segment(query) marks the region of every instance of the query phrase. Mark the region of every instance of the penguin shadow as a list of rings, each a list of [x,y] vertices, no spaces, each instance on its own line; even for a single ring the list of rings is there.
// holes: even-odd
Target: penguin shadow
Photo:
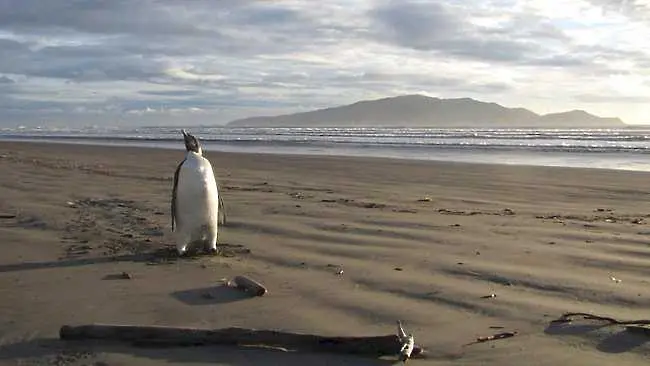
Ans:
[[[609,324],[592,324],[588,323],[582,324],[560,323],[552,323],[544,329],[544,334],[566,336],[584,336],[593,339],[600,339],[595,348],[601,352],[614,354],[628,352],[632,351],[649,343],[650,339],[647,335],[632,333],[618,326]],[[612,332],[604,332],[609,329],[614,329],[619,330]]]
[[[36,262],[27,262],[4,264],[0,264],[0,273],[33,270],[48,268],[65,268],[119,262],[133,262],[151,264],[171,264],[179,260],[196,260],[202,257],[209,256],[235,257],[239,255],[251,254],[251,250],[243,245],[233,244],[219,244],[217,247],[217,252],[208,253],[197,251],[196,252],[190,251],[187,255],[179,256],[174,246],[170,245],[141,253],[94,257],[78,258]]]
[[[231,303],[253,298],[252,296],[242,291],[224,284],[225,285],[199,288],[185,290],[172,292],[170,295],[177,300],[186,304],[196,306],[222,304]]]
[[[34,270],[49,268],[65,268],[81,266],[93,265],[124,261],[143,261],[146,259],[141,255],[121,255],[123,256],[100,257],[81,258],[50,261],[13,263],[0,265],[0,273]]]

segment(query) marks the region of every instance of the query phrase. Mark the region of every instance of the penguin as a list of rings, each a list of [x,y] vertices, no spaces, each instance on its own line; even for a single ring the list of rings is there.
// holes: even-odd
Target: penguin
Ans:
[[[217,248],[217,243],[219,219],[219,212],[223,207],[223,201],[219,194],[219,190],[210,161],[204,157],[201,145],[196,137],[188,133],[183,128],[182,132],[186,150],[185,158],[179,163],[174,173],[171,203],[171,217],[172,231],[175,235],[176,246],[179,256],[183,256],[189,248],[200,242],[203,250],[209,252],[215,252]]]

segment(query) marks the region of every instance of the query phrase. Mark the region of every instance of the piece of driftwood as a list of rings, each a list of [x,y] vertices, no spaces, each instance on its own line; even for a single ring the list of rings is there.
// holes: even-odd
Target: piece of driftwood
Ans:
[[[511,332],[503,332],[488,336],[485,336],[477,337],[476,341],[477,343],[481,343],[489,341],[498,340],[513,337],[519,333],[515,331]]]
[[[230,345],[271,348],[279,348],[291,351],[308,351],[340,353],[379,357],[384,356],[394,356],[401,353],[403,346],[399,336],[395,334],[376,336],[336,337],[285,332],[276,330],[258,330],[235,327],[218,329],[183,328],[160,326],[114,325],[104,324],[92,324],[75,326],[65,325],[61,327],[59,335],[62,340],[103,340],[128,342],[136,346],[164,346],[168,347],[191,346],[220,345]],[[421,355],[424,351],[419,345],[413,345],[410,357]]]
[[[232,282],[234,286],[240,289],[244,290],[253,294],[257,296],[262,296],[268,292],[266,288],[260,283],[252,279],[245,276],[237,276],[233,278]]]
[[[482,336],[478,337],[473,341],[464,345],[464,346],[468,346],[480,343],[510,338],[515,336],[519,334],[517,331],[510,331],[506,332],[502,332],[487,336]]]
[[[0,219],[12,219],[16,218],[17,215],[13,214],[8,214],[0,213]]]
[[[586,320],[594,320],[603,321],[607,323],[607,325],[621,325],[626,326],[633,325],[631,326],[640,325],[650,325],[650,319],[628,320],[618,320],[614,318],[610,317],[595,315],[590,313],[575,312],[571,313],[565,313],[559,318],[551,321],[551,323],[570,323],[574,318],[579,317]]]
[[[626,320],[619,320],[611,317],[595,315],[590,313],[574,312],[576,313],[565,313],[559,318],[551,321],[551,323],[570,323],[574,318],[579,317],[586,320],[593,320],[602,321],[606,323],[604,326],[613,326],[615,325],[624,326],[626,331],[632,333],[650,336],[650,319]]]

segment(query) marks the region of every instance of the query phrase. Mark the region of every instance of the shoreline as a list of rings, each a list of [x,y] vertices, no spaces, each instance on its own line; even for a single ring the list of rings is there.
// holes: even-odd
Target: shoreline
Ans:
[[[485,161],[469,161],[465,159],[424,158],[396,156],[388,155],[384,156],[362,155],[353,155],[342,153],[325,153],[321,151],[310,153],[303,152],[267,151],[243,151],[250,147],[254,148],[253,144],[232,150],[227,149],[230,145],[222,145],[221,148],[226,147],[226,149],[215,149],[208,144],[204,148],[207,154],[242,154],[251,155],[294,156],[304,158],[321,158],[387,160],[406,162],[421,162],[433,164],[461,164],[485,166],[491,165],[527,168],[585,169],[592,170],[601,170],[623,172],[646,173],[650,174],[650,159],[647,167],[643,164],[634,168],[630,166],[624,167],[597,167],[584,165],[566,166],[561,163],[551,164],[528,162],[521,162],[517,163],[507,162],[498,163],[491,160]],[[147,146],[136,143],[113,141],[98,142],[99,140],[92,142],[82,140],[75,142],[68,140],[54,140],[20,138],[18,139],[0,139],[0,144],[33,144],[73,146],[86,147],[134,149],[174,151],[184,151],[181,141],[175,144],[170,143]],[[502,155],[509,157],[524,154],[510,151]],[[568,155],[581,155],[579,153],[565,154]],[[550,154],[561,154],[554,152]],[[594,154],[598,157],[597,153],[588,153]]]

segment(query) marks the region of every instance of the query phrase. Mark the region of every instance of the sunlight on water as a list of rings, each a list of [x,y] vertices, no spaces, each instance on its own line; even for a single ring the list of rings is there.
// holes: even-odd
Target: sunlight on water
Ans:
[[[629,128],[625,129],[485,129],[469,128],[465,129],[415,128],[239,128],[217,127],[189,127],[191,131],[201,139],[207,150],[218,151],[387,157],[396,158],[488,163],[585,167],[650,171],[650,129]],[[84,129],[67,129],[25,128],[0,130],[0,139],[32,139],[72,143],[124,145],[183,149],[180,127],[149,127],[133,129],[125,129],[92,127]]]

